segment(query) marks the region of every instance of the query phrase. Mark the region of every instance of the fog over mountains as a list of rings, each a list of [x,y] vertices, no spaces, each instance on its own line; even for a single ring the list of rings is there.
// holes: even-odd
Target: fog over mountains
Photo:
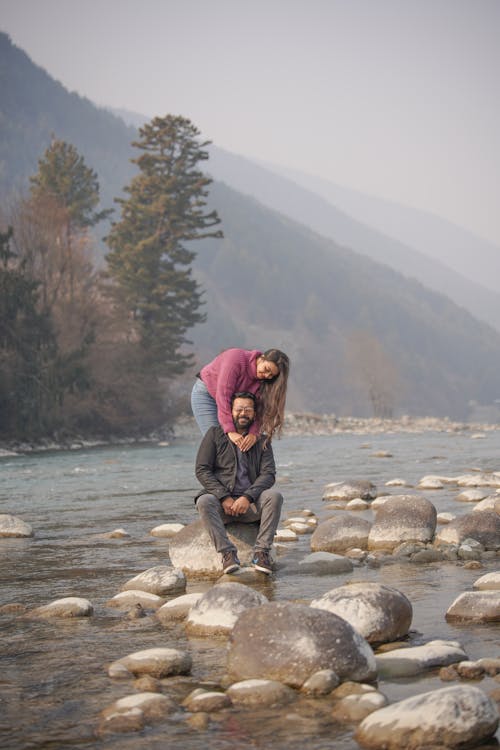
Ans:
[[[372,227],[366,222],[367,212],[356,209],[356,197],[346,195],[334,206],[330,186],[309,184],[299,175],[288,176],[213,146],[205,169],[215,178],[209,200],[221,217],[224,239],[196,242],[193,270],[205,291],[207,322],[191,331],[199,365],[227,346],[267,347],[276,346],[288,352],[293,362],[288,408],[341,414],[370,415],[375,407],[387,414],[432,414],[463,419],[470,413],[469,401],[488,404],[500,397],[500,333],[482,320],[500,328],[500,295],[465,276],[441,255],[438,260],[409,244],[401,234],[391,236],[386,227]],[[129,160],[135,154],[131,144],[142,116],[122,112],[112,114],[67,91],[0,33],[1,97],[0,191],[5,199],[13,184],[24,190],[53,134],[75,145],[98,175],[103,189],[103,207],[109,207],[112,197],[120,195],[135,170]],[[486,267],[486,250],[478,239],[471,261]]]

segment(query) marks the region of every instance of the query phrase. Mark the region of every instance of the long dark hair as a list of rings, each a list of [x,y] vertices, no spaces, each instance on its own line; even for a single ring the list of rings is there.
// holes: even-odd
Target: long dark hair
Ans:
[[[260,386],[259,397],[257,403],[257,414],[261,427],[262,432],[267,435],[267,441],[271,440],[275,433],[280,436],[283,427],[288,377],[290,366],[289,357],[278,349],[269,349],[262,354],[263,360],[275,363],[279,370],[278,375],[271,380],[263,380]]]

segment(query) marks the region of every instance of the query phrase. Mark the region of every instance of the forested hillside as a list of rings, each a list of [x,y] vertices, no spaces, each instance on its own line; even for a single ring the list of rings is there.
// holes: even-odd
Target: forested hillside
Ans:
[[[220,216],[224,238],[200,240],[193,249],[192,269],[204,292],[206,321],[187,331],[197,362],[173,388],[170,376],[164,402],[187,394],[195,368],[227,346],[278,347],[291,355],[292,367],[288,408],[361,415],[433,414],[465,419],[470,399],[487,404],[499,396],[500,335],[443,296],[394,271],[267,208],[258,201],[217,182],[210,188],[210,206]],[[138,131],[125,125],[119,118],[70,93],[35,65],[2,34],[0,38],[1,86],[1,119],[0,186],[4,224],[12,185],[26,191],[41,158],[54,137],[75,145],[99,179],[101,207],[110,207],[137,169],[129,162]],[[139,369],[146,360],[138,355],[137,340],[130,336],[127,314],[110,319],[102,292],[94,286],[95,304],[85,291],[86,276],[95,278],[82,260],[77,284],[92,333],[77,347],[78,314],[74,312],[71,346],[65,350],[66,361],[71,365],[71,387],[90,390],[95,372],[101,377],[99,398],[85,402],[74,391],[71,396],[80,429],[92,432],[92,413],[106,416],[109,425],[118,413],[121,426],[141,421],[141,410],[150,409],[144,424],[149,428],[166,413],[157,407],[162,393],[155,393],[155,400],[141,399],[140,387],[150,388],[149,374]],[[123,235],[125,230],[111,230],[111,234],[131,255],[141,246]],[[109,413],[97,406],[106,395],[113,368],[117,368]],[[56,233],[46,226],[49,215],[38,207],[37,221],[44,220],[49,254]],[[59,303],[57,335],[63,336],[70,320]],[[4,268],[12,261],[12,245],[4,241]],[[92,356],[92,368],[74,357]],[[25,288],[34,306],[35,287]],[[159,348],[151,333],[147,346]],[[66,281],[73,296],[73,276]],[[90,418],[82,422],[82,407]],[[179,404],[168,408],[174,414]],[[210,174],[210,163],[203,168]],[[119,211],[112,217],[119,222]]]

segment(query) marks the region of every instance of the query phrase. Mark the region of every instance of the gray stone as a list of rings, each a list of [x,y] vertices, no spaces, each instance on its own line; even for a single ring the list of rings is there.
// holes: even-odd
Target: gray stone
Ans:
[[[235,683],[228,688],[227,693],[233,704],[248,707],[255,707],[262,706],[269,707],[285,705],[295,700],[296,694],[291,688],[279,682],[272,680],[254,679],[250,679]]]
[[[387,705],[388,701],[386,697],[381,693],[377,691],[362,694],[346,696],[335,702],[332,711],[332,716],[337,721],[350,723],[359,722],[369,715]]]
[[[474,582],[473,587],[474,589],[485,590],[500,590],[500,571],[495,571],[486,574],[482,576]]]
[[[480,591],[464,592],[457,597],[446,612],[446,620],[450,622],[462,621],[463,622],[470,621],[479,623],[500,622],[500,591],[496,590]]]
[[[161,622],[168,622],[182,620],[186,619],[192,606],[204,595],[200,592],[185,594],[175,598],[164,604],[157,610],[156,615]]]
[[[78,597],[66,597],[50,602],[49,604],[41,606],[32,610],[30,614],[37,617],[48,618],[64,618],[87,617],[93,615],[93,605],[86,599]]]
[[[348,501],[357,498],[364,500],[373,500],[377,495],[377,488],[370,480],[349,480],[344,482],[331,483],[325,486],[323,493],[323,500],[344,500]]]
[[[222,567],[221,556],[217,553],[209,536],[200,519],[187,525],[173,537],[169,543],[169,556],[174,567],[183,570],[187,576],[213,576],[222,575]],[[250,563],[253,553],[253,549],[258,531],[258,524],[229,523],[226,528],[229,538],[236,547],[241,563]]]
[[[137,731],[143,728],[146,723],[161,720],[166,716],[176,711],[179,706],[169,697],[156,692],[142,692],[119,699],[101,712],[100,732],[107,733]]]
[[[294,687],[301,687],[307,679],[316,672],[323,669],[332,669],[341,680],[368,681],[375,679],[376,674],[375,661],[372,650],[364,638],[346,621],[332,613],[298,604],[274,602],[244,612],[238,619],[231,634],[228,657],[228,671],[231,678],[238,680],[257,678],[272,679]]]
[[[135,676],[148,675],[159,679],[168,676],[182,674],[187,674],[191,671],[192,663],[191,656],[186,652],[175,649],[158,647],[135,652],[115,661],[109,667],[108,672],[109,676],[122,675],[124,669]]]
[[[498,712],[494,702],[477,687],[458,685],[440,689],[414,696],[374,712],[364,719],[355,733],[355,739],[361,746],[370,750],[416,750],[433,746],[452,749],[479,744],[485,739],[494,735],[498,725]]]
[[[21,538],[35,536],[32,527],[21,519],[11,514],[0,514],[0,537],[17,537]]]
[[[223,634],[230,632],[241,613],[247,609],[254,608],[267,603],[267,598],[262,594],[243,584],[235,582],[222,582],[215,585],[202,595],[191,608],[186,621],[186,628],[189,633],[200,635]]]
[[[348,584],[332,589],[326,593],[320,598],[311,602],[311,606],[332,612],[348,621],[369,643],[383,643],[397,640],[407,635],[412,619],[412,607],[410,602],[404,594],[393,588],[382,584],[370,582]]]
[[[165,566],[155,566],[139,574],[128,581],[122,586],[122,591],[133,590],[139,590],[151,593],[160,596],[179,591],[184,591],[186,587],[186,579],[184,574],[181,570]]]
[[[125,610],[135,606],[137,604],[146,609],[152,609],[156,610],[164,604],[165,599],[154,594],[144,591],[132,589],[119,593],[106,602],[106,606]]]
[[[353,570],[353,563],[346,557],[328,552],[314,552],[303,558],[299,563],[299,568],[301,573],[310,573],[316,575],[332,574],[349,572]]]
[[[341,554],[349,549],[356,548],[366,549],[371,526],[370,522],[366,520],[347,513],[340,512],[333,517],[319,524],[311,538],[311,550],[328,552]]]
[[[436,527],[437,514],[434,505],[424,498],[416,495],[395,495],[379,508],[374,522],[370,530],[368,540],[368,549],[373,550],[381,549],[386,550],[392,550],[403,542],[427,542],[432,541]]]
[[[197,690],[190,694],[182,704],[191,712],[216,712],[222,710],[231,706],[231,701],[229,697],[226,693],[214,691]]]
[[[338,676],[332,669],[323,669],[325,670],[320,670],[311,675],[303,684],[301,689],[305,694],[316,696],[328,694],[338,686],[340,681]]]
[[[466,653],[458,642],[452,641],[435,640],[419,646],[404,648],[400,648],[376,655],[376,661],[379,677],[389,678],[413,676],[432,668],[449,665],[467,659]]]
[[[442,528],[436,536],[436,542],[450,544],[460,544],[467,539],[471,538],[481,543],[486,550],[495,550],[500,549],[500,517],[495,511],[489,511],[475,512],[471,512],[459,517],[446,526]]]

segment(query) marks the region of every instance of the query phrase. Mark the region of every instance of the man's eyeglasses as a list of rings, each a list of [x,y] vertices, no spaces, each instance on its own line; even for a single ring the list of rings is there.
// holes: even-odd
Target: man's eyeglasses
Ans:
[[[250,413],[254,412],[254,407],[243,407],[241,408],[236,408],[233,410],[237,413]]]

